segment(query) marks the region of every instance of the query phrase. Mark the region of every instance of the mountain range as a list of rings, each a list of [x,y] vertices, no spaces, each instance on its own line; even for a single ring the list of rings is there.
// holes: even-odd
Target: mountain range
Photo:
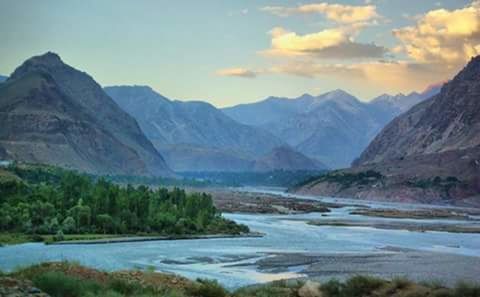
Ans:
[[[426,99],[439,91],[440,86],[435,86],[422,93],[412,93],[408,95],[383,95],[374,99],[369,103],[363,102],[342,90],[337,90],[317,96],[305,94],[297,98],[289,98],[271,97],[259,102],[234,106],[222,109],[228,116],[241,123],[254,126],[270,132],[298,151],[313,159],[319,160],[331,168],[341,168],[348,167],[354,159],[358,156],[381,129],[390,121],[413,105]]]
[[[6,76],[0,75],[0,83],[5,82],[3,81],[7,80],[8,77]]]
[[[398,201],[441,202],[452,204],[479,204],[478,198],[480,190],[480,56],[472,59],[464,69],[452,80],[443,86],[440,93],[416,105],[392,121],[381,131],[353,164],[352,168],[342,171],[338,171],[311,182],[296,191],[304,193],[313,193],[321,195],[385,199]],[[349,182],[344,184],[348,177]],[[351,182],[357,180],[362,182]]]
[[[117,105],[90,76],[65,64],[58,55],[50,52],[43,55],[30,58],[15,70],[5,82],[0,85],[0,158],[37,163],[46,163],[98,174],[152,175],[173,176],[172,172],[168,167],[162,157],[143,133],[135,120]]]
[[[146,86],[114,86],[105,88],[106,92],[113,98],[120,107],[136,118],[146,135],[165,158],[170,167],[176,171],[251,171],[264,170],[268,168],[289,170],[296,169],[326,169],[324,165],[286,147],[286,143],[279,138],[260,128],[238,123],[210,104],[202,101],[190,101],[186,102],[171,100],[159,94]],[[260,161],[268,156],[277,156],[267,162]]]
[[[156,175],[173,176],[172,171],[220,171],[319,170],[346,167],[361,153],[380,130],[390,121],[413,105],[438,92],[440,86],[435,86],[422,93],[401,94],[393,96],[383,94],[367,104],[340,89],[317,96],[306,94],[294,99],[270,97],[260,102],[219,109],[206,102],[198,101],[180,101],[168,99],[146,86],[115,86],[103,88],[90,76],[65,64],[54,52],[42,55],[30,58],[15,70],[0,87],[0,158],[52,164],[100,174]]]

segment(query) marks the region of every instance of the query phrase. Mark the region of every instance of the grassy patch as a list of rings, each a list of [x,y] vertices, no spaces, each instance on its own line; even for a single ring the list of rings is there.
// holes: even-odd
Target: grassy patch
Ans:
[[[338,171],[331,172],[326,174],[310,178],[301,183],[296,185],[296,187],[301,187],[307,185],[312,187],[320,183],[325,182],[336,183],[340,184],[343,189],[348,188],[355,185],[362,186],[373,184],[380,182],[384,179],[384,176],[380,173],[376,171],[372,170],[356,173],[350,173]]]
[[[310,292],[306,283],[299,281],[277,281],[262,285],[257,285],[241,288],[233,292],[228,291],[216,281],[200,279],[196,281],[192,281],[176,276],[158,273],[151,271],[123,271],[109,273],[87,268],[74,263],[63,262],[59,263],[46,263],[25,268],[8,275],[15,278],[31,280],[35,286],[54,297],[91,297],[102,296],[113,297],[136,296],[181,297],[286,297],[311,296],[299,294],[303,290],[303,294]],[[322,297],[443,297],[480,297],[480,285],[460,283],[454,288],[447,288],[438,282],[422,283],[418,284],[403,278],[394,279],[390,281],[368,276],[356,276],[344,282],[333,280],[320,284],[319,289]]]
[[[22,243],[33,242],[34,238],[30,235],[18,233],[0,233],[0,246],[3,245],[22,244]]]
[[[412,179],[405,182],[406,186],[424,189],[438,189],[446,193],[448,193],[452,189],[464,185],[464,183],[459,180],[455,177],[452,176],[444,178],[438,176],[428,179]]]

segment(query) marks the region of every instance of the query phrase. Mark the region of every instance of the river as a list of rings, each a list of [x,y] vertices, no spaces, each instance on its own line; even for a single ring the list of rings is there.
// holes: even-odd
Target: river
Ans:
[[[437,232],[413,232],[402,230],[385,230],[360,227],[324,227],[308,225],[306,222],[311,219],[323,219],[322,213],[312,213],[296,215],[223,214],[228,218],[247,225],[254,231],[265,233],[263,238],[247,238],[163,241],[89,245],[46,245],[39,243],[30,243],[0,248],[0,269],[7,271],[23,266],[48,261],[71,260],[89,266],[107,270],[115,270],[133,268],[153,268],[158,271],[176,273],[191,278],[209,278],[216,279],[228,288],[236,288],[240,286],[286,278],[300,277],[309,275],[305,263],[286,265],[279,267],[260,268],[256,261],[282,255],[328,255],[327,258],[358,255],[360,258],[347,258],[369,262],[370,256],[406,253],[411,249],[423,252],[427,255],[449,255],[457,263],[464,262],[480,261],[480,234],[468,234]],[[372,220],[372,218],[348,214],[355,206],[332,209],[327,218],[344,218],[362,220]],[[434,270],[443,269],[435,260],[428,260],[422,268]],[[350,270],[336,273],[329,271],[326,277],[341,277]],[[462,223],[461,221],[441,220],[441,222]],[[464,271],[463,265],[459,269],[468,275],[475,272]],[[339,265],[344,265],[346,260],[340,260]],[[453,275],[453,280],[463,275]],[[410,276],[407,270],[404,275]],[[433,222],[439,220],[427,220]]]

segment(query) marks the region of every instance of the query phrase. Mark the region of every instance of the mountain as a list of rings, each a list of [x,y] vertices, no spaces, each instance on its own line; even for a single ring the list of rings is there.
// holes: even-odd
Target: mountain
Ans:
[[[272,133],[281,139],[286,141],[289,145],[310,158],[318,160],[331,168],[339,168],[349,166],[352,160],[359,155],[373,137],[383,126],[386,122],[377,120],[368,106],[344,91],[337,90],[316,97],[306,94],[294,99],[271,97],[258,103],[246,104],[223,109],[226,114],[238,121],[259,127]]]
[[[244,171],[251,167],[255,159],[278,146],[284,145],[283,141],[262,129],[238,123],[210,104],[199,101],[182,102],[170,100],[145,86],[116,86],[104,88],[106,92],[127,112],[137,119],[142,129],[155,146],[165,157],[169,165],[176,171]]]
[[[327,168],[325,165],[318,161],[311,159],[287,146],[283,146],[272,149],[273,150],[255,161],[254,167],[254,171],[266,172],[271,171],[280,170],[289,171],[308,170],[313,171],[326,170]]]
[[[136,121],[116,104],[90,76],[63,63],[59,56],[50,52],[43,55],[30,58],[15,70],[5,83],[0,85],[0,146],[5,158],[31,162],[52,164],[98,174],[157,175],[171,176],[172,173],[161,156],[141,131]]]
[[[440,93],[418,104],[389,123],[375,138],[355,162],[353,168],[344,172],[337,172],[337,182],[324,177],[320,182],[304,186],[300,191],[321,193],[331,195],[352,195],[357,197],[378,198],[387,198],[400,201],[409,201],[474,204],[480,205],[479,195],[480,189],[480,55],[471,61],[455,78],[443,86]],[[340,190],[337,185],[341,177],[353,175],[358,178],[368,176],[372,178],[372,185],[368,179],[361,185],[352,183]]]
[[[336,90],[315,97],[307,94],[294,99],[271,97],[256,103],[238,105],[233,107],[224,108],[223,111],[229,116],[242,123],[259,127],[270,132],[310,158],[318,160],[332,168],[344,168],[350,166],[351,162],[360,154],[379,131],[391,120],[415,104],[424,100],[432,93],[438,92],[439,87],[434,87],[422,93],[401,94],[393,96],[385,94],[367,103],[362,102],[353,96],[342,90]]]
[[[0,83],[5,82],[3,81],[7,80],[8,77],[0,75]]]
[[[392,112],[395,116],[404,112],[405,112],[415,105],[439,93],[444,83],[428,86],[422,93],[415,92],[405,95],[401,93],[396,95],[392,95],[384,94],[380,96],[375,98],[370,102],[370,106],[374,108],[378,108],[382,109],[386,112]]]

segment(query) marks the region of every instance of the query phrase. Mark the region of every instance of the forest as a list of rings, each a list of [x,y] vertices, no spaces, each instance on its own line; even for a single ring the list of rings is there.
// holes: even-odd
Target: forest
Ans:
[[[151,188],[143,185],[137,186],[116,184],[101,177],[97,178],[58,168],[27,167],[13,165],[4,171],[16,178],[0,178],[0,231],[30,234],[55,234],[60,237],[64,234],[156,234],[160,235],[207,234],[239,234],[249,232],[248,227],[224,218],[214,205],[211,196],[204,193],[187,193],[181,189]]]

